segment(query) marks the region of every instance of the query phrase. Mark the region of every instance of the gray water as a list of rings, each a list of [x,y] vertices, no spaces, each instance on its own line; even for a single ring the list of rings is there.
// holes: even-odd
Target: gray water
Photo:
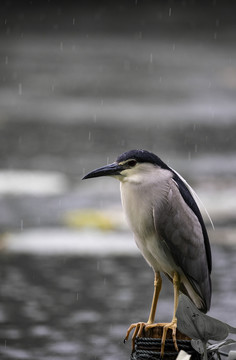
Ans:
[[[236,114],[235,29],[233,14],[228,5],[220,6],[216,4],[195,5],[152,3],[147,5],[134,3],[127,5],[99,5],[68,7],[62,4],[55,8],[51,5],[29,8],[25,5],[21,8],[9,4],[4,8],[5,20],[0,29],[0,56],[0,152],[1,156],[0,189],[2,196],[0,226],[3,230],[20,229],[23,221],[25,227],[61,225],[61,214],[72,208],[97,207],[98,201],[89,195],[90,184],[82,184],[80,180],[85,173],[109,161],[114,161],[119,154],[132,148],[145,148],[156,153],[171,166],[181,173],[203,196],[203,200],[218,224],[235,223],[235,205],[232,200],[236,193],[235,177],[236,169],[235,143],[236,129]],[[112,197],[119,204],[118,191],[100,196],[99,201]],[[219,194],[223,195],[218,204],[214,200]],[[93,188],[102,184],[98,181],[92,184]],[[219,203],[225,203],[223,212]]]
[[[84,237],[84,228],[77,228],[75,234],[65,219],[73,212],[93,209],[110,214],[109,220],[122,217],[118,183],[111,179],[81,182],[81,177],[91,169],[115,160],[120,153],[132,148],[143,148],[153,151],[184,176],[197,191],[209,212],[215,225],[215,232],[210,231],[213,254],[213,295],[211,315],[236,326],[235,309],[236,280],[235,275],[236,203],[236,151],[235,147],[236,125],[235,10],[233,5],[208,2],[200,4],[150,2],[146,4],[137,1],[132,3],[106,4],[106,2],[73,6],[60,2],[56,5],[50,3],[30,6],[4,2],[0,27],[0,229],[1,290],[0,295],[0,351],[2,359],[102,359],[129,359],[130,343],[123,345],[125,331],[131,322],[147,319],[152,293],[153,274],[143,260],[133,249],[127,250],[126,239],[132,238],[123,219],[112,233],[86,228],[88,236]],[[158,320],[167,322],[172,312],[172,287],[166,280],[161,297]],[[116,248],[110,249],[112,241],[121,244]],[[82,246],[75,246],[76,235]]]
[[[1,305],[0,309],[1,329],[1,335],[0,354],[2,359],[33,359],[37,360],[60,359],[128,359],[131,351],[131,343],[122,344],[127,329],[130,323],[147,320],[152,296],[153,273],[141,257],[127,256],[109,257],[47,256],[5,255],[1,254]],[[213,250],[214,263],[212,310],[209,314],[236,327],[235,308],[236,277],[229,271],[235,272],[235,247],[215,246]],[[166,321],[171,320],[173,301],[173,293],[171,284],[164,279],[163,288],[158,305],[157,316],[158,321]]]

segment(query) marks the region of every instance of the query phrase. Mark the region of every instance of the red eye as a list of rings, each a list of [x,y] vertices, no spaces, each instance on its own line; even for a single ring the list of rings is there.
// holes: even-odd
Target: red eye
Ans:
[[[137,164],[136,160],[132,160],[134,159],[130,160],[127,162],[127,164],[129,167],[133,167]]]

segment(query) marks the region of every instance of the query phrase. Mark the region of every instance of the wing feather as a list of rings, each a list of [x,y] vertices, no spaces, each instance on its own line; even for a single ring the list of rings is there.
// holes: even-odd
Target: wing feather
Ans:
[[[187,184],[186,180],[184,183],[182,176],[180,179],[178,172],[177,174],[173,169],[173,175],[174,173],[173,179],[176,183],[179,190],[183,198],[186,203],[192,210],[197,217],[201,226],[204,238],[205,247],[206,251],[209,273],[211,273],[212,267],[212,261],[210,245],[208,236],[206,228],[200,211],[189,189],[186,184]],[[213,225],[211,218],[209,217],[210,221]]]
[[[155,226],[162,240],[168,248],[177,266],[180,267],[194,290],[200,297],[202,301],[202,311],[206,311],[210,308],[211,294],[211,283],[210,278],[211,264],[210,247],[206,229],[197,206],[191,194],[188,194],[188,201],[186,201],[186,191],[184,194],[184,183],[181,189],[176,181],[171,180],[169,184],[169,191],[167,197],[163,203],[161,208],[157,208],[154,212],[154,216]]]

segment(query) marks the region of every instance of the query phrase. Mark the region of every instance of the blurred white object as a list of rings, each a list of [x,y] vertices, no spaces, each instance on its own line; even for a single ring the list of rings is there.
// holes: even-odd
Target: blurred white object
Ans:
[[[235,350],[231,350],[229,353],[228,360],[236,360],[236,351]]]
[[[181,294],[179,298],[179,303],[176,314],[178,321],[178,329],[183,333],[187,335],[192,339],[196,340],[200,340],[206,344],[210,340],[220,341],[225,340],[229,333],[236,334],[236,329],[228,324],[207,315],[198,310],[191,300],[185,295]]]
[[[200,311],[197,308],[189,298],[185,295],[181,294],[179,298],[179,302],[176,314],[177,318],[177,327],[183,334],[187,335],[192,339],[191,344],[194,349],[203,355],[204,360],[207,360],[207,352],[214,352],[218,353],[219,349],[225,345],[235,343],[235,341],[231,339],[226,339],[229,333],[236,334],[236,328],[233,327],[219,320],[204,314]],[[222,341],[212,345],[206,346],[209,340]]]
[[[67,184],[66,177],[62,174],[58,172],[31,171],[22,170],[0,170],[0,194],[23,195],[52,195],[59,194],[65,192],[67,188]]]
[[[187,353],[183,350],[179,350],[181,351],[179,352],[177,357],[176,360],[189,360],[191,357],[191,355]]]

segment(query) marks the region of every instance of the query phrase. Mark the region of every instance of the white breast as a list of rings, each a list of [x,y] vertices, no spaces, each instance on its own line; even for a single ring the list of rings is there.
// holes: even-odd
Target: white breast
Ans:
[[[170,260],[171,258],[170,253],[167,259],[166,249],[163,249],[163,245],[155,228],[153,214],[154,207],[162,206],[163,201],[166,201],[169,190],[168,184],[171,179],[172,175],[170,171],[157,168],[154,171],[152,167],[150,172],[146,171],[126,178],[121,183],[121,194],[122,204],[128,221],[133,232],[136,243],[147,262],[152,266],[155,271],[163,271],[170,274],[173,273],[174,262]]]

